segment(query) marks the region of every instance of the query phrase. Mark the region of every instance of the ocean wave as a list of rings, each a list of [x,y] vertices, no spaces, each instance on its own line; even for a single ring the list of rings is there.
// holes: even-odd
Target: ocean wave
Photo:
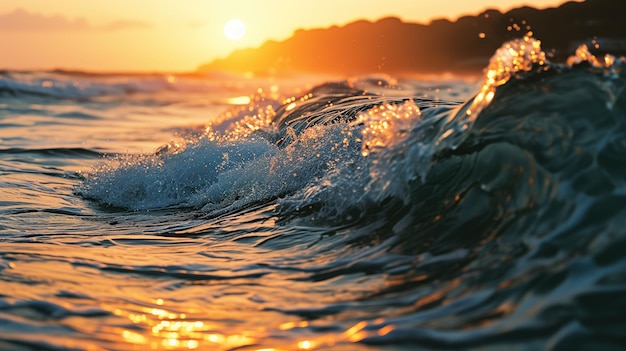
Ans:
[[[108,349],[168,345],[173,339],[178,347],[325,348],[366,349],[368,345],[394,349],[436,348],[441,349],[620,349],[623,342],[625,296],[626,154],[626,100],[624,62],[611,56],[594,57],[583,46],[565,63],[550,63],[536,39],[528,37],[503,44],[485,70],[482,83],[465,99],[446,91],[446,83],[408,82],[387,77],[365,77],[325,83],[292,97],[278,98],[271,89],[249,97],[250,104],[239,105],[214,118],[210,126],[180,128],[180,138],[149,154],[115,154],[85,173],[69,174],[68,165],[91,164],[102,155],[94,148],[16,148],[0,150],[10,196],[19,195],[7,204],[0,269],[14,293],[0,302],[2,325],[0,348],[67,348],[67,339],[82,350],[94,345]],[[74,107],[54,110],[63,122],[90,119]],[[122,99],[103,99],[106,109],[138,101],[127,96]],[[131,130],[154,122],[148,118],[120,129]],[[45,341],[35,343],[32,335],[42,335]],[[73,189],[89,202],[70,195]]]
[[[202,208],[206,211],[237,208],[249,203],[277,198],[282,212],[289,213],[318,207],[319,217],[329,219],[356,210],[361,212],[392,197],[409,204],[416,187],[431,178],[455,159],[466,155],[486,164],[512,157],[511,163],[500,172],[511,172],[484,183],[483,190],[499,187],[497,181],[511,182],[518,174],[508,170],[517,161],[528,172],[529,162],[551,162],[550,168],[563,168],[578,138],[571,139],[571,133],[577,133],[576,124],[587,120],[588,114],[597,114],[613,122],[621,119],[623,78],[621,71],[623,64],[619,59],[608,57],[602,62],[582,49],[565,65],[549,63],[536,40],[528,37],[504,44],[495,54],[485,72],[484,82],[475,97],[460,105],[456,102],[402,95],[388,82],[372,84],[371,79],[353,80],[324,84],[299,97],[279,102],[264,96],[254,98],[250,106],[236,110],[217,128],[209,128],[205,137],[181,143],[175,147],[165,147],[153,155],[129,157],[114,161],[89,174],[78,193],[106,204],[135,210],[177,206]],[[553,177],[553,175],[526,174],[519,179],[530,177]]]
[[[27,154],[38,155],[49,157],[61,157],[84,158],[91,158],[104,157],[105,154],[94,150],[82,148],[50,148],[38,149],[16,148],[9,148],[7,149],[0,149],[0,154],[11,155]]]
[[[85,99],[109,96],[125,96],[131,94],[170,92],[185,92],[189,93],[196,92],[206,93],[229,90],[228,84],[221,84],[220,81],[185,75],[165,74],[124,75],[120,74],[92,74],[76,72],[54,71],[50,72],[5,72],[0,75],[0,95],[21,96],[35,96],[62,99]],[[229,87],[234,91],[238,91],[238,87]]]

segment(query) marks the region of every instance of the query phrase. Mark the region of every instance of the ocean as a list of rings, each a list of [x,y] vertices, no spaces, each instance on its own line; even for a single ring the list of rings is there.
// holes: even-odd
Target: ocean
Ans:
[[[105,74],[65,71],[0,71],[0,350],[622,350],[626,345],[626,61],[610,55],[595,58],[583,45],[565,62],[552,62],[537,40],[527,37],[503,44],[477,79],[449,76],[393,77],[382,74],[350,77],[292,74],[259,76],[226,74]]]

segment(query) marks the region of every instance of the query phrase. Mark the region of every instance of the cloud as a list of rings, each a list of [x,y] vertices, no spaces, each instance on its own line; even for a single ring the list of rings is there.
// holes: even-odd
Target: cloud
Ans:
[[[46,16],[28,12],[20,8],[6,14],[0,15],[0,29],[7,30],[39,30],[43,31],[48,30],[81,30],[90,29],[91,27],[87,21],[83,18],[79,18],[71,20],[59,15],[51,16]]]
[[[139,21],[125,20],[118,20],[103,26],[93,26],[85,19],[81,17],[70,19],[60,15],[47,16],[42,14],[34,13],[19,8],[10,13],[0,14],[0,30],[23,31],[73,31],[96,30],[116,30],[127,29],[148,28],[152,26],[148,23]]]
[[[101,27],[103,29],[110,30],[133,29],[140,29],[151,28],[152,25],[148,23],[140,21],[128,20],[118,20],[113,22],[112,22],[105,26]]]

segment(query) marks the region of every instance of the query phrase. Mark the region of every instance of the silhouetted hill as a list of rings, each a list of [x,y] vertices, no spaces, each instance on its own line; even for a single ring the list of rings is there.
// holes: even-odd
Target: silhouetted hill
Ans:
[[[603,49],[626,52],[626,27],[623,23],[626,12],[626,1],[616,0],[588,0],[584,2],[567,2],[558,7],[540,10],[529,7],[518,8],[504,13],[494,10],[487,10],[475,16],[464,16],[453,22],[445,19],[432,20],[429,24],[407,23],[395,18],[385,18],[375,22],[359,20],[341,27],[334,26],[326,29],[298,30],[290,38],[280,42],[268,41],[258,48],[237,50],[225,59],[219,59],[200,67],[200,71],[222,70],[243,72],[290,71],[301,71],[319,73],[349,74],[382,72],[391,73],[433,73],[449,71],[459,73],[478,72],[485,67],[490,57],[503,42],[521,36],[532,30],[534,36],[542,41],[542,47],[558,59],[571,54],[579,44],[597,38]]]

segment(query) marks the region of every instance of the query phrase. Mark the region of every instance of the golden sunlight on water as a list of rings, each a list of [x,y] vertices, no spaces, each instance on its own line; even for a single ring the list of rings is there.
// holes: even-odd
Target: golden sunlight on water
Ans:
[[[278,86],[272,85],[267,93],[261,88],[257,89],[257,94],[252,96],[242,96],[225,99],[229,105],[237,105],[239,109],[231,109],[213,119],[206,128],[205,132],[209,140],[220,141],[232,141],[244,139],[254,132],[269,125],[276,114],[272,105],[263,101],[267,98],[277,99]],[[227,133],[215,133],[212,126],[222,124],[232,119],[240,113],[245,114],[237,120],[233,122]]]
[[[392,144],[407,132],[410,127],[406,124],[412,121],[412,123],[416,123],[416,115],[418,118],[421,114],[420,110],[413,100],[409,100],[401,104],[392,104],[388,103],[378,106],[373,107],[365,113],[360,114],[358,118],[360,122],[365,123],[365,127],[362,131],[363,138],[362,149],[362,155],[367,157],[373,150],[388,147]]]
[[[498,49],[490,61],[489,65],[486,72],[486,78],[479,93],[475,97],[470,108],[466,112],[470,122],[476,118],[478,111],[491,102],[495,96],[496,88],[508,82],[515,73],[525,71],[530,71],[534,65],[544,66],[547,57],[541,48],[541,41],[532,38],[532,32],[529,32],[523,39],[506,43],[502,48]]]
[[[601,59],[599,59],[594,55],[590,52],[588,46],[585,44],[581,44],[576,50],[574,55],[568,58],[567,64],[571,66],[572,65],[579,64],[583,62],[587,62],[595,67],[602,68],[611,68],[615,61],[615,57],[613,55],[607,54]],[[598,44],[594,44],[596,49],[599,47]]]
[[[116,315],[128,318],[132,323],[149,327],[150,335],[143,335],[136,331],[125,329],[120,331],[123,340],[132,344],[146,346],[154,350],[162,349],[169,350],[200,349],[225,350],[255,344],[258,339],[265,336],[263,330],[247,331],[230,334],[217,331],[224,327],[217,324],[198,320],[187,319],[187,314],[172,312],[162,308],[151,308],[147,307],[142,309],[141,313],[130,313],[117,308],[114,312]],[[156,304],[160,306],[164,304],[163,299],[157,299]]]
[[[251,101],[249,96],[240,96],[236,97],[230,98],[227,99],[227,103],[233,105],[246,105],[250,103],[250,101]]]
[[[325,334],[321,336],[307,335],[300,339],[290,340],[280,337],[279,333],[293,331],[298,329],[305,331],[312,324],[307,321],[292,321],[275,324],[270,321],[254,329],[244,328],[237,330],[216,322],[209,322],[191,318],[185,313],[172,312],[164,307],[165,301],[158,299],[154,303],[163,308],[142,308],[140,313],[132,313],[118,308],[113,311],[115,315],[127,319],[140,328],[119,328],[117,332],[124,344],[132,344],[134,349],[169,350],[227,350],[274,351],[307,350],[323,349],[341,344],[351,344],[358,348],[355,344],[370,335],[384,336],[396,328],[392,325],[385,325],[385,320],[380,318],[370,323],[364,321],[358,322],[343,332],[335,334]],[[251,316],[241,315],[234,313],[229,317],[233,319],[245,320]],[[150,333],[140,332],[147,326]],[[373,330],[364,330],[374,324]]]
[[[532,37],[533,33],[530,30],[523,38],[510,41],[497,50],[490,60],[489,64],[485,72],[485,78],[478,93],[469,103],[460,107],[461,115],[453,113],[449,115],[447,123],[451,123],[460,117],[459,125],[462,130],[466,130],[475,121],[481,110],[488,106],[494,98],[498,87],[507,83],[512,77],[521,72],[528,72],[537,67],[542,67],[547,70],[546,61],[546,54],[541,48],[541,41]],[[446,131],[438,138],[438,143],[444,140],[454,133],[454,128],[446,128]]]

